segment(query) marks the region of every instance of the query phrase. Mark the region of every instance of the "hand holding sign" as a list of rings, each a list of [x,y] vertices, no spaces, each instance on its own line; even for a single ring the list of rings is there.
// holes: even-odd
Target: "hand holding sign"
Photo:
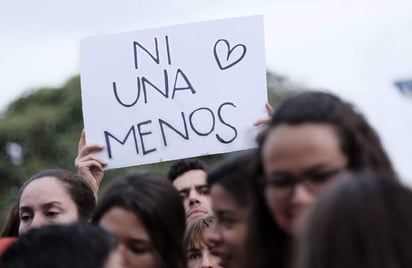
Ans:
[[[78,172],[87,182],[91,188],[95,195],[97,200],[97,196],[99,187],[104,175],[104,171],[103,169],[107,164],[104,160],[97,157],[90,153],[101,151],[103,148],[103,146],[96,144],[92,144],[86,145],[85,133],[83,129],[79,142],[78,147],[78,154],[75,160],[75,166]]]
[[[265,103],[265,108],[267,112],[267,116],[263,118],[260,118],[253,122],[254,127],[255,126],[268,125],[275,111],[271,104],[267,103]]]

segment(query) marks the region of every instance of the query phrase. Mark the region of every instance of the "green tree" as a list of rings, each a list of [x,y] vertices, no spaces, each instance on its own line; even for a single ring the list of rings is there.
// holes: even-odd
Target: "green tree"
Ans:
[[[0,174],[1,178],[0,182],[1,206],[3,207],[10,202],[22,182],[41,169],[55,167],[72,168],[77,149],[76,144],[82,124],[82,120],[79,77],[73,77],[61,88],[43,88],[21,97],[10,105],[0,120]]]

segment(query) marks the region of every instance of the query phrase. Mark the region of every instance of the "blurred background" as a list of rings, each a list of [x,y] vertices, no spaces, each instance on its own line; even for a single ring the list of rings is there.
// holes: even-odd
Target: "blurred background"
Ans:
[[[275,105],[280,96],[307,89],[324,89],[329,90],[352,102],[365,115],[381,136],[382,141],[403,181],[412,187],[412,165],[409,160],[412,147],[412,53],[412,1],[403,0],[273,0],[269,1],[215,0],[202,1],[198,0],[123,0],[119,1],[99,0],[82,1],[22,0],[23,1],[0,1],[0,227],[8,207],[16,196],[20,185],[32,175],[45,168],[60,167],[73,170],[79,136],[83,126],[82,119],[79,72],[79,48],[81,39],[94,35],[121,32],[192,22],[260,14],[264,15],[268,89],[270,102]],[[172,162],[136,167],[128,169],[151,169],[164,175]],[[127,169],[109,170],[105,176],[104,185],[119,174],[124,173]],[[203,159],[211,165],[223,156],[216,155]]]

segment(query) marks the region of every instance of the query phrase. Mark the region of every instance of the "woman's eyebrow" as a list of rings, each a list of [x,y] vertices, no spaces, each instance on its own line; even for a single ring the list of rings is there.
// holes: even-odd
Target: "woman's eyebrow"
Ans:
[[[57,205],[57,206],[61,206],[62,204],[62,202],[58,201],[50,201],[45,203],[40,206],[42,209],[46,209]],[[19,207],[19,210],[22,211],[31,211],[32,209],[32,207],[28,206],[23,206]]]
[[[331,168],[334,168],[329,166],[332,166],[325,163],[320,163],[308,168],[302,172],[302,175],[305,175],[315,173],[321,171],[327,171]]]
[[[19,206],[19,211],[27,212],[28,211],[32,211],[31,207],[27,206],[21,206],[20,208]]]
[[[58,205],[56,206],[61,206],[62,204],[62,202],[58,201],[51,201],[46,203],[45,203],[41,205],[41,208],[45,209],[49,209],[48,208]]]
[[[151,247],[151,242],[143,238],[136,238],[130,237],[129,239],[128,237],[128,242],[131,243],[133,243],[143,245],[150,245]]]
[[[194,247],[192,247],[188,249],[188,252],[192,252],[190,253],[196,252],[200,252],[201,250],[201,249]]]

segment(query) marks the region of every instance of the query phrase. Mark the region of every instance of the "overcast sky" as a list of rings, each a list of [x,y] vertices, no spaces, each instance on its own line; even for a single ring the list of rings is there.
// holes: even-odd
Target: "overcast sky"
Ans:
[[[325,0],[272,0],[268,1],[216,0],[152,0],[148,1],[132,0],[109,1],[105,0],[82,1],[78,0],[65,1],[43,0],[0,1],[0,111],[4,111],[8,103],[30,90],[45,86],[61,86],[70,77],[79,73],[79,43],[82,38],[97,34],[121,32],[184,23],[248,15],[263,14],[265,23],[266,61],[268,69],[287,76],[300,84],[328,89],[355,103],[377,129],[398,171],[408,184],[412,186],[412,166],[411,162],[412,140],[412,98],[401,95],[393,84],[396,79],[412,79],[412,0],[347,0],[343,1]]]

